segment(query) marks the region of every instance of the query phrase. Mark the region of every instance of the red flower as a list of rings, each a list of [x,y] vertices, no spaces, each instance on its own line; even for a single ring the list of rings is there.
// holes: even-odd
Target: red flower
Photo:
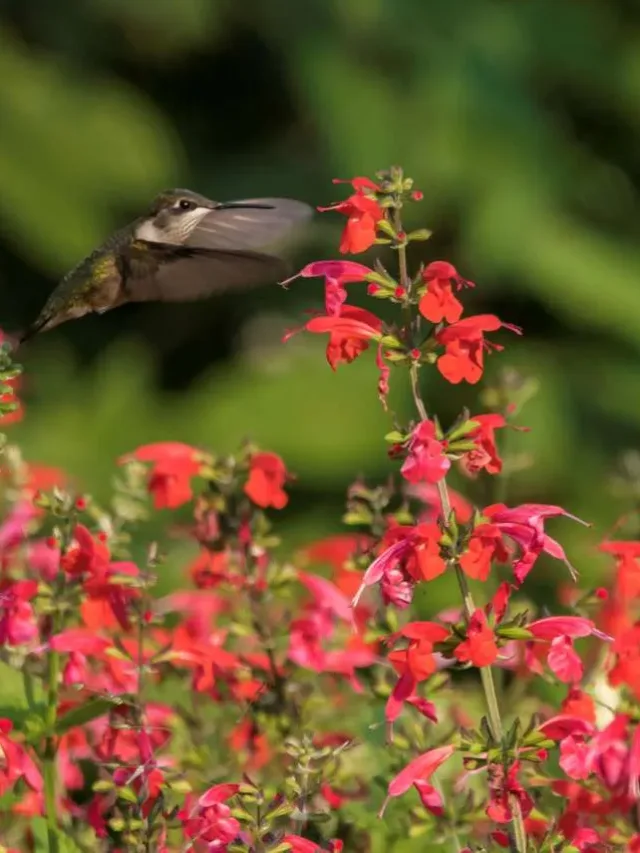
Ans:
[[[422,277],[427,285],[427,291],[421,299],[419,305],[419,311],[425,318],[433,323],[439,323],[445,320],[449,323],[453,323],[459,320],[463,311],[463,306],[453,294],[451,285],[456,284],[458,291],[464,286],[474,287],[473,283],[461,278],[453,265],[444,261],[436,261],[429,264],[422,273]]]
[[[313,262],[304,267],[297,275],[280,283],[285,285],[299,277],[313,278],[321,276],[325,278],[325,308],[327,315],[340,315],[342,304],[346,301],[347,293],[344,284],[364,281],[367,275],[373,271],[369,268],[356,262],[331,260]]]
[[[218,784],[209,789],[192,806],[190,797],[176,817],[181,821],[185,835],[189,838],[207,843],[206,849],[225,851],[227,847],[240,833],[240,824],[231,814],[231,808],[224,802],[238,792],[240,786],[233,784]]]
[[[457,384],[464,380],[472,384],[478,383],[482,375],[484,364],[484,351],[503,350],[502,346],[484,340],[484,333],[497,330],[504,327],[518,334],[522,333],[518,327],[504,323],[496,316],[486,314],[466,318],[442,329],[436,336],[437,342],[445,347],[445,353],[438,358],[437,365],[443,377],[453,384]]]
[[[524,504],[514,508],[509,508],[502,504],[495,504],[484,509],[483,515],[488,517],[492,527],[497,527],[503,535],[507,536],[517,543],[522,551],[513,566],[514,575],[519,584],[523,582],[540,554],[544,552],[557,559],[563,560],[575,578],[575,571],[567,559],[565,553],[560,544],[544,533],[544,522],[547,518],[562,515],[580,523],[586,524],[559,506],[536,504]]]
[[[154,499],[154,504],[157,509],[166,508],[174,509],[189,501],[192,497],[191,479],[199,473],[205,458],[200,451],[186,444],[178,442],[160,442],[141,447],[120,459],[118,463],[122,464],[134,460],[153,463],[148,483],[148,488]]]
[[[445,476],[451,465],[450,461],[446,455],[446,442],[441,441],[436,438],[436,427],[432,421],[424,420],[414,430],[407,445],[408,455],[401,469],[401,473],[408,482],[415,483],[424,480],[430,483],[435,483],[439,481]]]
[[[243,490],[253,503],[263,508],[272,507],[276,509],[283,509],[288,504],[288,497],[283,488],[288,476],[284,462],[277,454],[268,452],[262,452],[251,455],[250,463],[249,478]]]
[[[445,572],[446,564],[440,554],[440,541],[442,534],[436,523],[411,526],[397,526],[390,529],[383,539],[383,543],[389,545],[370,565],[362,578],[360,587],[352,601],[352,607],[356,607],[360,598],[366,587],[382,582],[384,595],[386,583],[390,589],[400,583],[406,584],[410,588],[420,580],[431,580]],[[404,606],[410,602],[410,590],[409,599]]]
[[[94,538],[89,530],[83,524],[77,524],[73,533],[73,542],[60,561],[61,568],[69,575],[74,576],[101,574],[106,570],[110,559],[110,554],[107,545],[100,539]]]
[[[349,363],[367,349],[371,340],[381,340],[382,321],[366,309],[344,305],[339,316],[322,316],[313,318],[305,324],[306,331],[319,334],[328,333],[330,337],[326,352],[327,361],[334,371],[341,362]],[[290,337],[290,332],[285,338]]]
[[[348,221],[343,233],[340,245],[340,252],[344,254],[364,252],[373,245],[376,239],[377,223],[384,218],[384,212],[372,194],[376,192],[378,188],[376,184],[366,178],[356,178],[345,183],[351,183],[355,191],[348,199],[327,207],[319,207],[318,210],[323,211],[333,210],[342,213],[348,217]],[[344,183],[337,180],[333,183]]]
[[[8,581],[4,583],[0,589],[0,645],[19,646],[31,643],[38,635],[38,622],[31,601],[37,595],[38,583],[34,580],[21,580],[13,582]]]
[[[23,779],[34,792],[41,792],[43,785],[40,772],[25,748],[10,737],[13,725],[9,719],[0,719],[0,753],[2,757],[0,764],[0,795],[4,795],[18,780]]]
[[[401,796],[418,782],[427,782],[438,768],[454,754],[456,748],[452,745],[445,745],[428,751],[413,760],[398,774],[390,781],[388,788],[388,794],[379,814],[382,815],[390,798]]]
[[[459,558],[460,565],[465,574],[472,579],[484,581],[489,577],[492,562],[495,560],[499,562],[506,562],[508,558],[508,553],[502,541],[501,532],[497,526],[490,524],[480,524],[474,528],[472,535],[468,543],[467,549]]]
[[[459,644],[454,651],[455,656],[461,663],[469,662],[478,667],[488,666],[495,662],[498,656],[498,649],[493,631],[488,625],[485,612],[477,608],[469,621],[466,640]]]
[[[491,765],[490,796],[490,803],[486,810],[487,816],[497,823],[508,823],[513,819],[512,804],[515,799],[519,803],[522,816],[526,818],[532,810],[534,803],[532,799],[522,786],[517,777],[519,766],[517,761],[509,767],[507,774],[501,764]]]
[[[630,601],[640,596],[640,542],[634,541],[605,541],[599,545],[600,550],[613,556],[616,563],[616,590],[622,600]]]
[[[502,460],[498,453],[495,438],[495,429],[507,426],[506,419],[502,415],[493,413],[473,416],[468,419],[479,424],[466,438],[474,441],[476,445],[475,449],[466,453],[461,460],[461,466],[469,475],[475,475],[484,469],[490,474],[499,474],[502,470]]]

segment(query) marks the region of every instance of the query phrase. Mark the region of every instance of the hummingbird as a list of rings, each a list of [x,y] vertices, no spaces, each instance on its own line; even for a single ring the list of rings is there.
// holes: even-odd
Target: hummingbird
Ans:
[[[64,276],[50,296],[36,319],[18,339],[20,344],[37,334],[92,312],[100,314],[129,302],[160,301],[192,301],[230,290],[239,290],[281,279],[287,274],[287,266],[274,247],[290,234],[294,228],[310,218],[313,210],[304,203],[288,199],[271,198],[218,202],[186,189],[172,189],[157,195],[146,214],[116,232]]]

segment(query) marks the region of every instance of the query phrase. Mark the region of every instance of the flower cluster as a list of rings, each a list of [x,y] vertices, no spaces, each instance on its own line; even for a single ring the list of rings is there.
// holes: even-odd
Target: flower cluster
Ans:
[[[578,518],[560,506],[539,503],[509,504],[501,477],[511,464],[501,442],[520,410],[517,383],[492,396],[500,404],[486,412],[477,403],[445,426],[421,396],[421,371],[434,369],[445,382],[476,384],[485,372],[485,353],[503,348],[485,336],[518,329],[489,314],[465,316],[465,294],[475,287],[448,262],[434,259],[409,272],[407,246],[428,240],[428,230],[404,231],[402,211],[423,198],[398,168],[371,178],[354,178],[350,197],[321,210],[346,216],[339,252],[352,255],[382,246],[396,263],[326,260],[309,263],[298,276],[325,278],[325,304],[303,328],[328,335],[326,358],[333,369],[375,347],[379,394],[386,408],[391,371],[406,376],[415,407],[415,419],[403,424],[395,414],[385,447],[398,468],[395,479],[377,487],[358,480],[349,487],[343,521],[349,530],[289,552],[275,534],[272,517],[294,497],[295,480],[279,455],[248,443],[231,456],[172,440],[137,447],[119,459],[115,493],[108,507],[72,489],[63,472],[25,462],[14,444],[6,448],[0,472],[0,663],[8,685],[14,677],[22,700],[0,712],[0,846],[8,850],[31,849],[179,853],[311,853],[389,849],[426,837],[464,853],[504,847],[515,853],[640,850],[640,541],[609,536],[599,547],[613,563],[609,587],[578,591],[578,573],[550,531]],[[527,596],[529,584],[547,558],[562,570],[561,613],[538,612]],[[15,417],[18,370],[0,347],[0,416]],[[361,283],[364,299],[386,300],[397,315],[395,323],[347,302],[352,285]],[[147,543],[142,522],[153,512],[167,521],[167,536]],[[458,591],[445,609],[432,604],[431,593],[448,583]],[[485,500],[474,502],[449,487],[452,472],[460,478]],[[178,589],[157,583],[183,573]]]

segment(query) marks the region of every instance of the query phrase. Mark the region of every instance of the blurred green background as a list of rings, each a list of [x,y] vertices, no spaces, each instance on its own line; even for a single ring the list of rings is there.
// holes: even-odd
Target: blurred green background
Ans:
[[[577,567],[590,571],[593,545],[620,508],[606,488],[619,451],[636,444],[640,420],[640,216],[640,10],[629,0],[302,0],[87,0],[60,5],[44,0],[5,0],[0,9],[0,313],[3,328],[19,329],[32,319],[58,278],[114,228],[138,215],[157,191],[177,184],[220,199],[275,194],[327,205],[343,193],[330,182],[400,163],[426,196],[408,225],[432,227],[436,235],[420,248],[425,259],[448,259],[479,286],[466,296],[471,311],[492,311],[526,329],[522,340],[504,332],[505,352],[489,359],[488,378],[508,364],[540,380],[541,391],[520,418],[533,431],[510,438],[512,451],[531,453],[536,463],[510,480],[509,500],[557,502],[594,523],[592,533],[564,521],[553,524]],[[321,283],[300,280],[288,292],[271,285],[260,292],[193,305],[133,305],[58,328],[24,349],[26,418],[12,433],[32,460],[65,467],[99,496],[108,492],[115,458],[141,443],[170,438],[227,450],[247,435],[282,454],[298,478],[283,524],[293,544],[339,528],[344,488],[357,473],[379,480],[390,470],[381,438],[390,426],[376,399],[374,365],[366,357],[332,375],[324,360],[323,341],[298,338],[281,345],[282,332],[298,323],[304,310],[321,305]],[[336,256],[342,217],[325,213],[295,263]],[[478,390],[450,388],[436,375],[427,378],[430,404],[448,423],[464,401],[474,408]],[[393,405],[406,416],[410,411],[405,375],[393,372]],[[548,564],[548,580],[559,577],[557,565]]]

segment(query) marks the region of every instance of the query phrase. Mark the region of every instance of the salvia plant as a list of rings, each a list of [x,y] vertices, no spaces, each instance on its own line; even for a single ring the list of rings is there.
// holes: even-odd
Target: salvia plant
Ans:
[[[379,442],[398,469],[391,481],[376,485],[356,480],[347,491],[343,533],[289,553],[272,520],[289,501],[293,479],[279,455],[246,443],[231,457],[176,441],[140,446],[119,460],[112,499],[106,506],[75,490],[64,472],[28,463],[10,440],[1,443],[0,654],[4,683],[19,686],[20,701],[0,705],[0,841],[5,851],[210,851],[234,853],[296,853],[430,850],[565,853],[572,851],[640,851],[640,542],[629,538],[639,478],[628,477],[630,512],[599,545],[612,562],[608,587],[580,590],[578,572],[547,528],[582,522],[559,505],[505,503],[505,472],[518,469],[504,453],[504,438],[520,424],[521,409],[535,391],[531,382],[508,370],[486,396],[487,411],[462,410],[450,424],[441,420],[421,393],[423,371],[436,371],[451,385],[479,383],[487,358],[516,342],[522,330],[491,314],[465,315],[464,298],[475,285],[442,259],[409,269],[407,247],[431,236],[427,230],[405,231],[402,212],[423,198],[400,168],[354,179],[349,197],[322,209],[346,216],[339,253],[358,254],[379,246],[373,267],[345,259],[314,261],[293,278],[323,278],[325,301],[296,331],[326,336],[326,357],[331,368],[370,357],[373,385],[386,409],[390,383],[409,383],[415,411],[407,423],[388,410],[389,432]],[[162,596],[163,541],[142,543],[144,520],[158,510],[169,520],[168,534],[190,540],[196,557],[185,569],[183,587]],[[558,567],[561,611],[538,612],[526,589],[544,554]],[[18,368],[7,346],[0,351],[0,414],[5,427],[22,416]],[[447,575],[458,593],[445,609],[425,621],[417,594]],[[471,483],[483,480],[493,503],[481,505],[450,489],[447,477],[454,467]],[[357,290],[368,299],[368,309],[349,304],[349,293]]]

